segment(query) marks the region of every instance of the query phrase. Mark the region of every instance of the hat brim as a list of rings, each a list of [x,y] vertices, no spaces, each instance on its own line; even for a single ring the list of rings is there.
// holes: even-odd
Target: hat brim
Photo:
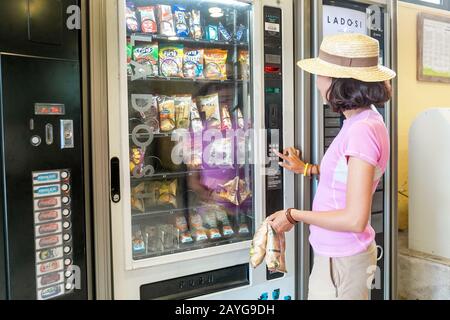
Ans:
[[[305,59],[297,62],[297,66],[306,71],[313,74],[335,78],[351,78],[366,82],[378,82],[390,80],[396,77],[396,73],[392,70],[386,67],[380,65],[373,67],[345,67],[329,63],[318,58],[311,59]]]

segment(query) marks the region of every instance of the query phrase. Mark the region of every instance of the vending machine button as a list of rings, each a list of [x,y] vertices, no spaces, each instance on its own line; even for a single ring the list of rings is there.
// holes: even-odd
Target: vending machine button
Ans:
[[[70,198],[66,196],[62,198],[62,200],[63,204],[68,204],[70,200]]]
[[[65,259],[64,262],[65,267],[66,266],[70,266],[72,264],[72,260],[70,259]]]
[[[63,171],[62,173],[61,171],[61,178],[63,179],[67,179],[69,177],[69,173],[67,171]]]
[[[70,227],[70,222],[67,221],[63,223],[64,230],[65,229],[71,228]]]
[[[69,241],[71,238],[70,234],[64,234],[63,239],[65,241]]]
[[[72,271],[68,270],[65,272],[65,277],[68,278],[70,278],[72,275]]]
[[[40,145],[42,140],[41,141],[41,137],[37,136],[33,136],[31,139],[31,144],[36,147]]]
[[[71,252],[72,250],[73,249],[69,246],[65,246],[64,249],[64,253],[67,254]]]
[[[71,290],[73,286],[72,285],[71,283],[67,283],[65,287],[67,291],[68,290]]]
[[[64,192],[69,190],[70,188],[71,187],[67,184],[63,184],[61,187],[61,190],[64,191]]]
[[[69,209],[65,208],[62,212],[65,217],[69,216],[70,214],[71,213]]]

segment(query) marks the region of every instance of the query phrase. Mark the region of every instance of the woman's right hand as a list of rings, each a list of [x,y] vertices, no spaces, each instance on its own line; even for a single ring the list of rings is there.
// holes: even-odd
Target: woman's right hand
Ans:
[[[279,153],[276,149],[272,151],[279,157],[284,160],[284,162],[280,162],[279,165],[284,168],[298,174],[304,174],[305,164],[301,159],[301,151],[293,147],[290,147],[283,150],[283,154]]]

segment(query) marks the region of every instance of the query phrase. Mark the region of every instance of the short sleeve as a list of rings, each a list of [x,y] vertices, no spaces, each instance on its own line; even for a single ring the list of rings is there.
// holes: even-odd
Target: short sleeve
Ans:
[[[344,154],[347,158],[352,157],[360,159],[369,163],[374,166],[377,166],[381,157],[381,149],[380,144],[377,138],[377,134],[376,129],[372,123],[364,121],[356,123],[349,129],[347,143],[345,147]]]

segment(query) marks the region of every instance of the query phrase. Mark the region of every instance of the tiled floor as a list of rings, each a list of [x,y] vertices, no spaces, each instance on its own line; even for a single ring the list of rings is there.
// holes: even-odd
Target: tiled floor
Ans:
[[[417,300],[442,299],[446,300],[450,299],[450,260],[443,258],[415,251],[408,248],[408,232],[399,232],[398,243],[398,293],[400,299]]]

